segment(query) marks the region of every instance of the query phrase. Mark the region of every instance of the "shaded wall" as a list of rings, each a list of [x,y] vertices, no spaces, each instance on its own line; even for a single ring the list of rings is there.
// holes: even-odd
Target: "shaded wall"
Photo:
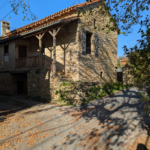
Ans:
[[[25,86],[21,88],[23,88],[23,93],[20,94],[27,94],[27,74],[25,73],[0,73],[0,93],[9,94],[18,94],[17,82],[19,81],[23,82],[23,86]]]
[[[87,11],[86,12],[80,19],[82,20],[79,23],[80,30],[79,41],[79,50],[80,70],[80,75],[79,79],[82,81],[99,81],[97,82],[106,81],[116,81],[117,79],[117,68],[116,70],[117,64],[117,32],[114,32],[110,31],[107,35],[105,30],[101,30],[107,23],[109,21],[109,17],[101,16],[103,15],[97,11],[101,8],[97,8],[97,7],[99,3],[95,3],[97,4],[92,4],[89,6],[85,6],[83,11]],[[84,29],[89,32],[92,33],[91,44],[91,54],[82,55],[82,29]],[[94,51],[95,47],[94,40],[94,36],[95,32],[98,36],[98,57],[95,56],[95,52]],[[93,8],[93,14],[89,15],[90,8]],[[96,20],[95,25],[98,29],[94,29],[94,17]],[[101,72],[103,77],[100,76]],[[100,29],[100,31],[97,30]]]
[[[77,58],[78,54],[76,50],[77,40],[77,32],[78,22],[76,21],[74,22],[72,22],[64,26],[58,33],[56,37],[56,66],[57,72],[60,71],[70,75],[74,80],[78,80],[77,77],[77,72],[76,72],[78,65]],[[44,51],[44,56],[49,59],[52,60],[53,60],[53,39],[51,35],[47,32],[46,32],[42,39],[42,45],[46,47],[43,47]],[[39,53],[39,43],[38,39],[34,36],[31,37],[26,39],[30,44],[30,46],[28,52],[28,56],[37,56]]]
[[[15,41],[11,41],[0,45],[0,68],[15,68],[15,64],[16,52],[16,48]],[[8,52],[8,56],[4,56],[4,44],[9,44]]]
[[[28,92],[28,96],[29,95],[33,97],[39,97],[39,95],[42,99],[46,99],[50,101],[51,97],[50,94],[50,71],[49,71],[46,69],[42,67],[37,67],[30,69],[30,70],[27,75]]]
[[[123,80],[123,84],[134,84],[135,83],[134,80],[133,74],[132,76],[129,72],[130,71],[127,67],[123,67],[122,76]]]

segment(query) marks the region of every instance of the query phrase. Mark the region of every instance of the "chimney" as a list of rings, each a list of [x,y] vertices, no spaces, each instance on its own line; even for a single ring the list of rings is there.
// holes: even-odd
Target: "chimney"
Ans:
[[[1,36],[5,36],[6,34],[6,33],[10,32],[10,23],[5,21],[1,21]]]

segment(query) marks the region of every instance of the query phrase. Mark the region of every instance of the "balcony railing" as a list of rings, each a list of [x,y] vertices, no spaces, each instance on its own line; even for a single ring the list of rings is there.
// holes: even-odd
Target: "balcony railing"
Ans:
[[[33,56],[31,57],[27,57],[16,59],[16,68],[22,68],[33,67],[37,67],[42,66],[51,70],[52,70],[52,60],[49,59],[43,56]]]

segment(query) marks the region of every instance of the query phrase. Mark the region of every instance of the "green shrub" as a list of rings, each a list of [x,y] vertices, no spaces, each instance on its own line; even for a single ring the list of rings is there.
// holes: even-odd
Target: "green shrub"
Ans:
[[[95,86],[90,86],[85,92],[84,90],[85,94],[85,98],[84,96],[82,100],[82,105],[83,105],[95,99],[98,99],[102,97],[107,95],[112,94],[117,91],[120,90],[124,89],[123,88],[131,86],[132,85],[126,85],[128,86],[121,84],[123,83],[117,82],[113,83],[109,82],[107,83],[103,86],[102,87],[94,85]],[[55,95],[59,94],[59,97],[58,102],[63,103],[61,102],[65,102],[68,105],[73,105],[74,98],[69,95],[73,95],[72,94],[76,95],[78,91],[78,89],[74,83],[75,82],[64,82],[60,85],[60,89],[56,91]]]

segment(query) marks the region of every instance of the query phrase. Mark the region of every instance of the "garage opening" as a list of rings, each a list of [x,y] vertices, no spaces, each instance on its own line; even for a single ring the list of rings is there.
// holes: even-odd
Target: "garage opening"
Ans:
[[[24,82],[22,81],[17,81],[17,94],[24,94]]]
[[[18,95],[27,95],[27,73],[12,73],[13,77],[15,81],[16,93]]]

